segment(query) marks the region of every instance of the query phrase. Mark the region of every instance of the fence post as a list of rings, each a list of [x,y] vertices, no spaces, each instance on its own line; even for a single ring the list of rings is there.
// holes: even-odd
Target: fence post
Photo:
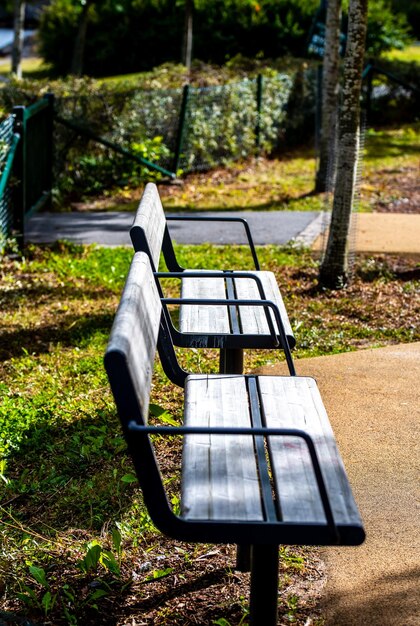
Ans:
[[[256,147],[258,152],[260,150],[261,138],[261,115],[262,105],[263,83],[263,75],[258,73],[257,80],[257,94],[256,98],[257,110],[257,119],[255,131],[256,139]]]
[[[53,174],[54,152],[54,115],[55,97],[53,93],[49,93],[44,96],[48,103],[48,121],[46,142],[47,142],[46,148],[47,154],[47,173],[48,171],[47,189],[51,192],[53,184]],[[52,195],[50,192],[50,195],[46,205],[49,209],[51,206]]]
[[[176,144],[173,167],[173,172],[176,174],[179,168],[179,165],[183,141],[184,135],[186,115],[188,106],[189,95],[190,91],[190,85],[186,84],[183,88],[182,98],[180,111],[179,122]]]
[[[15,117],[14,131],[20,135],[20,139],[17,146],[14,163],[14,175],[17,182],[13,192],[13,220],[12,227],[15,232],[16,240],[20,249],[23,249],[24,237],[24,219],[26,207],[26,180],[25,171],[26,149],[26,118],[24,106],[15,106],[13,109],[13,114]]]

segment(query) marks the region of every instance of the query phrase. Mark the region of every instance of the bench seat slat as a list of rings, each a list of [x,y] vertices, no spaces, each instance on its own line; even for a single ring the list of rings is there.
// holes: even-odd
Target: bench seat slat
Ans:
[[[180,331],[184,333],[210,333],[221,334],[231,332],[227,307],[223,306],[189,305],[183,305],[180,311]],[[186,298],[209,299],[226,299],[226,293],[225,280],[221,274],[221,278],[182,278],[181,297]],[[266,313],[264,307],[250,307],[240,306],[239,311],[240,326],[242,334],[261,335],[269,335],[270,332],[266,317]],[[261,280],[266,298],[277,305],[285,328],[286,335],[290,338],[293,334],[285,306],[273,272],[260,271],[251,273],[256,275]],[[261,299],[257,284],[253,279],[239,278],[234,281],[237,299]],[[275,330],[277,326],[274,320],[274,313],[270,311]],[[232,272],[233,278],[236,272]]]
[[[185,332],[202,334],[211,333],[226,334],[230,333],[230,326],[228,310],[226,306],[209,306],[183,305],[180,310],[180,328],[181,332]],[[203,299],[209,298],[222,300],[226,298],[225,282],[222,276],[220,279],[216,278],[186,278],[182,279],[181,293],[181,297]]]
[[[296,428],[306,431],[313,439],[318,456],[321,460],[321,467],[335,521],[339,524],[361,523],[331,427],[315,380],[308,377],[277,377],[263,376],[258,378],[266,426],[276,428]],[[272,459],[274,479],[281,506],[284,521],[323,522],[325,518],[307,446],[303,440],[296,438],[269,437],[269,448]]]
[[[265,295],[265,299],[272,301],[277,305],[285,328],[285,332],[287,336],[293,336],[291,327],[286,309],[273,272],[263,271],[250,272],[258,277],[261,281]],[[265,311],[262,307],[243,307],[239,307],[242,330],[243,334],[270,334]],[[234,281],[238,299],[260,299],[260,297],[257,283],[251,279],[238,279]],[[274,319],[274,315],[271,310],[270,313],[275,328],[277,328],[277,324]]]
[[[184,442],[182,472],[182,514],[186,519],[251,520],[264,520],[263,515],[253,441],[251,436],[197,435],[187,435]],[[185,424],[191,426],[231,426],[250,427],[251,423],[245,379],[239,376],[218,376],[197,375],[188,377],[185,394]]]

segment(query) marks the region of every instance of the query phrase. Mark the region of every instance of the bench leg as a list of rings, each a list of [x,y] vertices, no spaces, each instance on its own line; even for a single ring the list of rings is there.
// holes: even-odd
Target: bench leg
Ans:
[[[276,626],[278,615],[278,575],[279,549],[278,545],[254,545],[252,549],[251,578],[250,603],[250,626]]]
[[[220,367],[219,369],[220,373],[229,374],[243,374],[243,349],[220,349]]]
[[[251,545],[237,545],[236,562],[235,570],[242,572],[249,572],[251,569]]]

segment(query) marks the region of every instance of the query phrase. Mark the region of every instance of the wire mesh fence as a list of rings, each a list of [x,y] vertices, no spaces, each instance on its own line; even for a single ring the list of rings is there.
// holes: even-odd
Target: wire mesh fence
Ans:
[[[7,164],[8,157],[13,143],[14,127],[14,118],[11,114],[4,121],[0,123],[0,249],[3,248],[5,240],[8,236],[11,228],[12,222],[11,197],[11,190],[6,177],[8,177]]]
[[[286,74],[277,74],[272,76],[246,79],[239,82],[209,87],[192,87],[163,90],[136,90],[120,93],[106,92],[96,95],[57,98],[55,102],[56,115],[60,118],[77,124],[79,128],[88,130],[90,135],[61,125],[55,125],[55,173],[60,186],[65,188],[69,175],[89,185],[90,174],[95,170],[95,185],[105,185],[105,179],[120,183],[142,174],[140,167],[128,166],[125,160],[112,154],[112,150],[92,141],[92,132],[99,138],[114,143],[175,173],[203,170],[251,155],[261,150],[272,151],[285,131],[288,104],[294,83],[294,77]]]

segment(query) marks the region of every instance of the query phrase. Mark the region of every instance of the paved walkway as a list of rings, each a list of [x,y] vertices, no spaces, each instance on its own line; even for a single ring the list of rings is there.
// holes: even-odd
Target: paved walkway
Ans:
[[[48,243],[61,239],[66,239],[76,243],[96,243],[107,246],[120,245],[130,245],[129,232],[134,216],[132,212],[71,212],[67,213],[39,213],[29,220],[26,236],[28,241],[35,243]],[[245,217],[249,222],[255,243],[261,245],[270,243],[280,245],[285,244],[293,240],[319,250],[324,243],[323,231],[328,227],[328,215],[316,212],[301,212],[249,211],[237,213],[228,212],[202,213],[202,215]],[[420,214],[404,214],[362,213],[356,215],[354,245],[356,250],[369,253],[382,252],[409,254],[420,254]],[[195,223],[181,224],[176,222],[171,225],[171,232],[175,240],[180,243],[202,243],[210,240],[214,243],[225,244],[245,243],[243,227],[218,223],[212,224]]]
[[[326,621],[325,626],[418,626],[420,619],[420,520],[419,512],[420,492],[419,476],[420,358],[420,343],[416,343],[301,360],[295,362],[298,374],[314,376],[318,382],[366,530],[367,538],[362,546],[355,548],[324,548],[321,553],[327,564],[327,583],[323,595],[322,607]],[[287,373],[281,365],[262,368],[263,373]]]
[[[107,246],[118,245],[131,245],[129,233],[134,217],[132,212],[70,212],[68,213],[40,213],[30,219],[26,234],[27,240],[36,243],[52,242],[58,239],[66,239],[79,243],[96,243]],[[200,215],[239,217],[246,218],[252,231],[253,239],[256,244],[272,243],[282,245],[299,236],[309,245],[320,232],[321,224],[318,219],[319,212],[284,212],[262,211],[260,212],[234,212],[200,213]],[[172,237],[179,243],[202,243],[210,241],[217,244],[236,244],[246,243],[243,226],[239,225],[218,223],[214,224],[193,222],[185,223],[174,222],[171,226]],[[314,224],[318,225],[309,239],[305,239],[305,231]]]

